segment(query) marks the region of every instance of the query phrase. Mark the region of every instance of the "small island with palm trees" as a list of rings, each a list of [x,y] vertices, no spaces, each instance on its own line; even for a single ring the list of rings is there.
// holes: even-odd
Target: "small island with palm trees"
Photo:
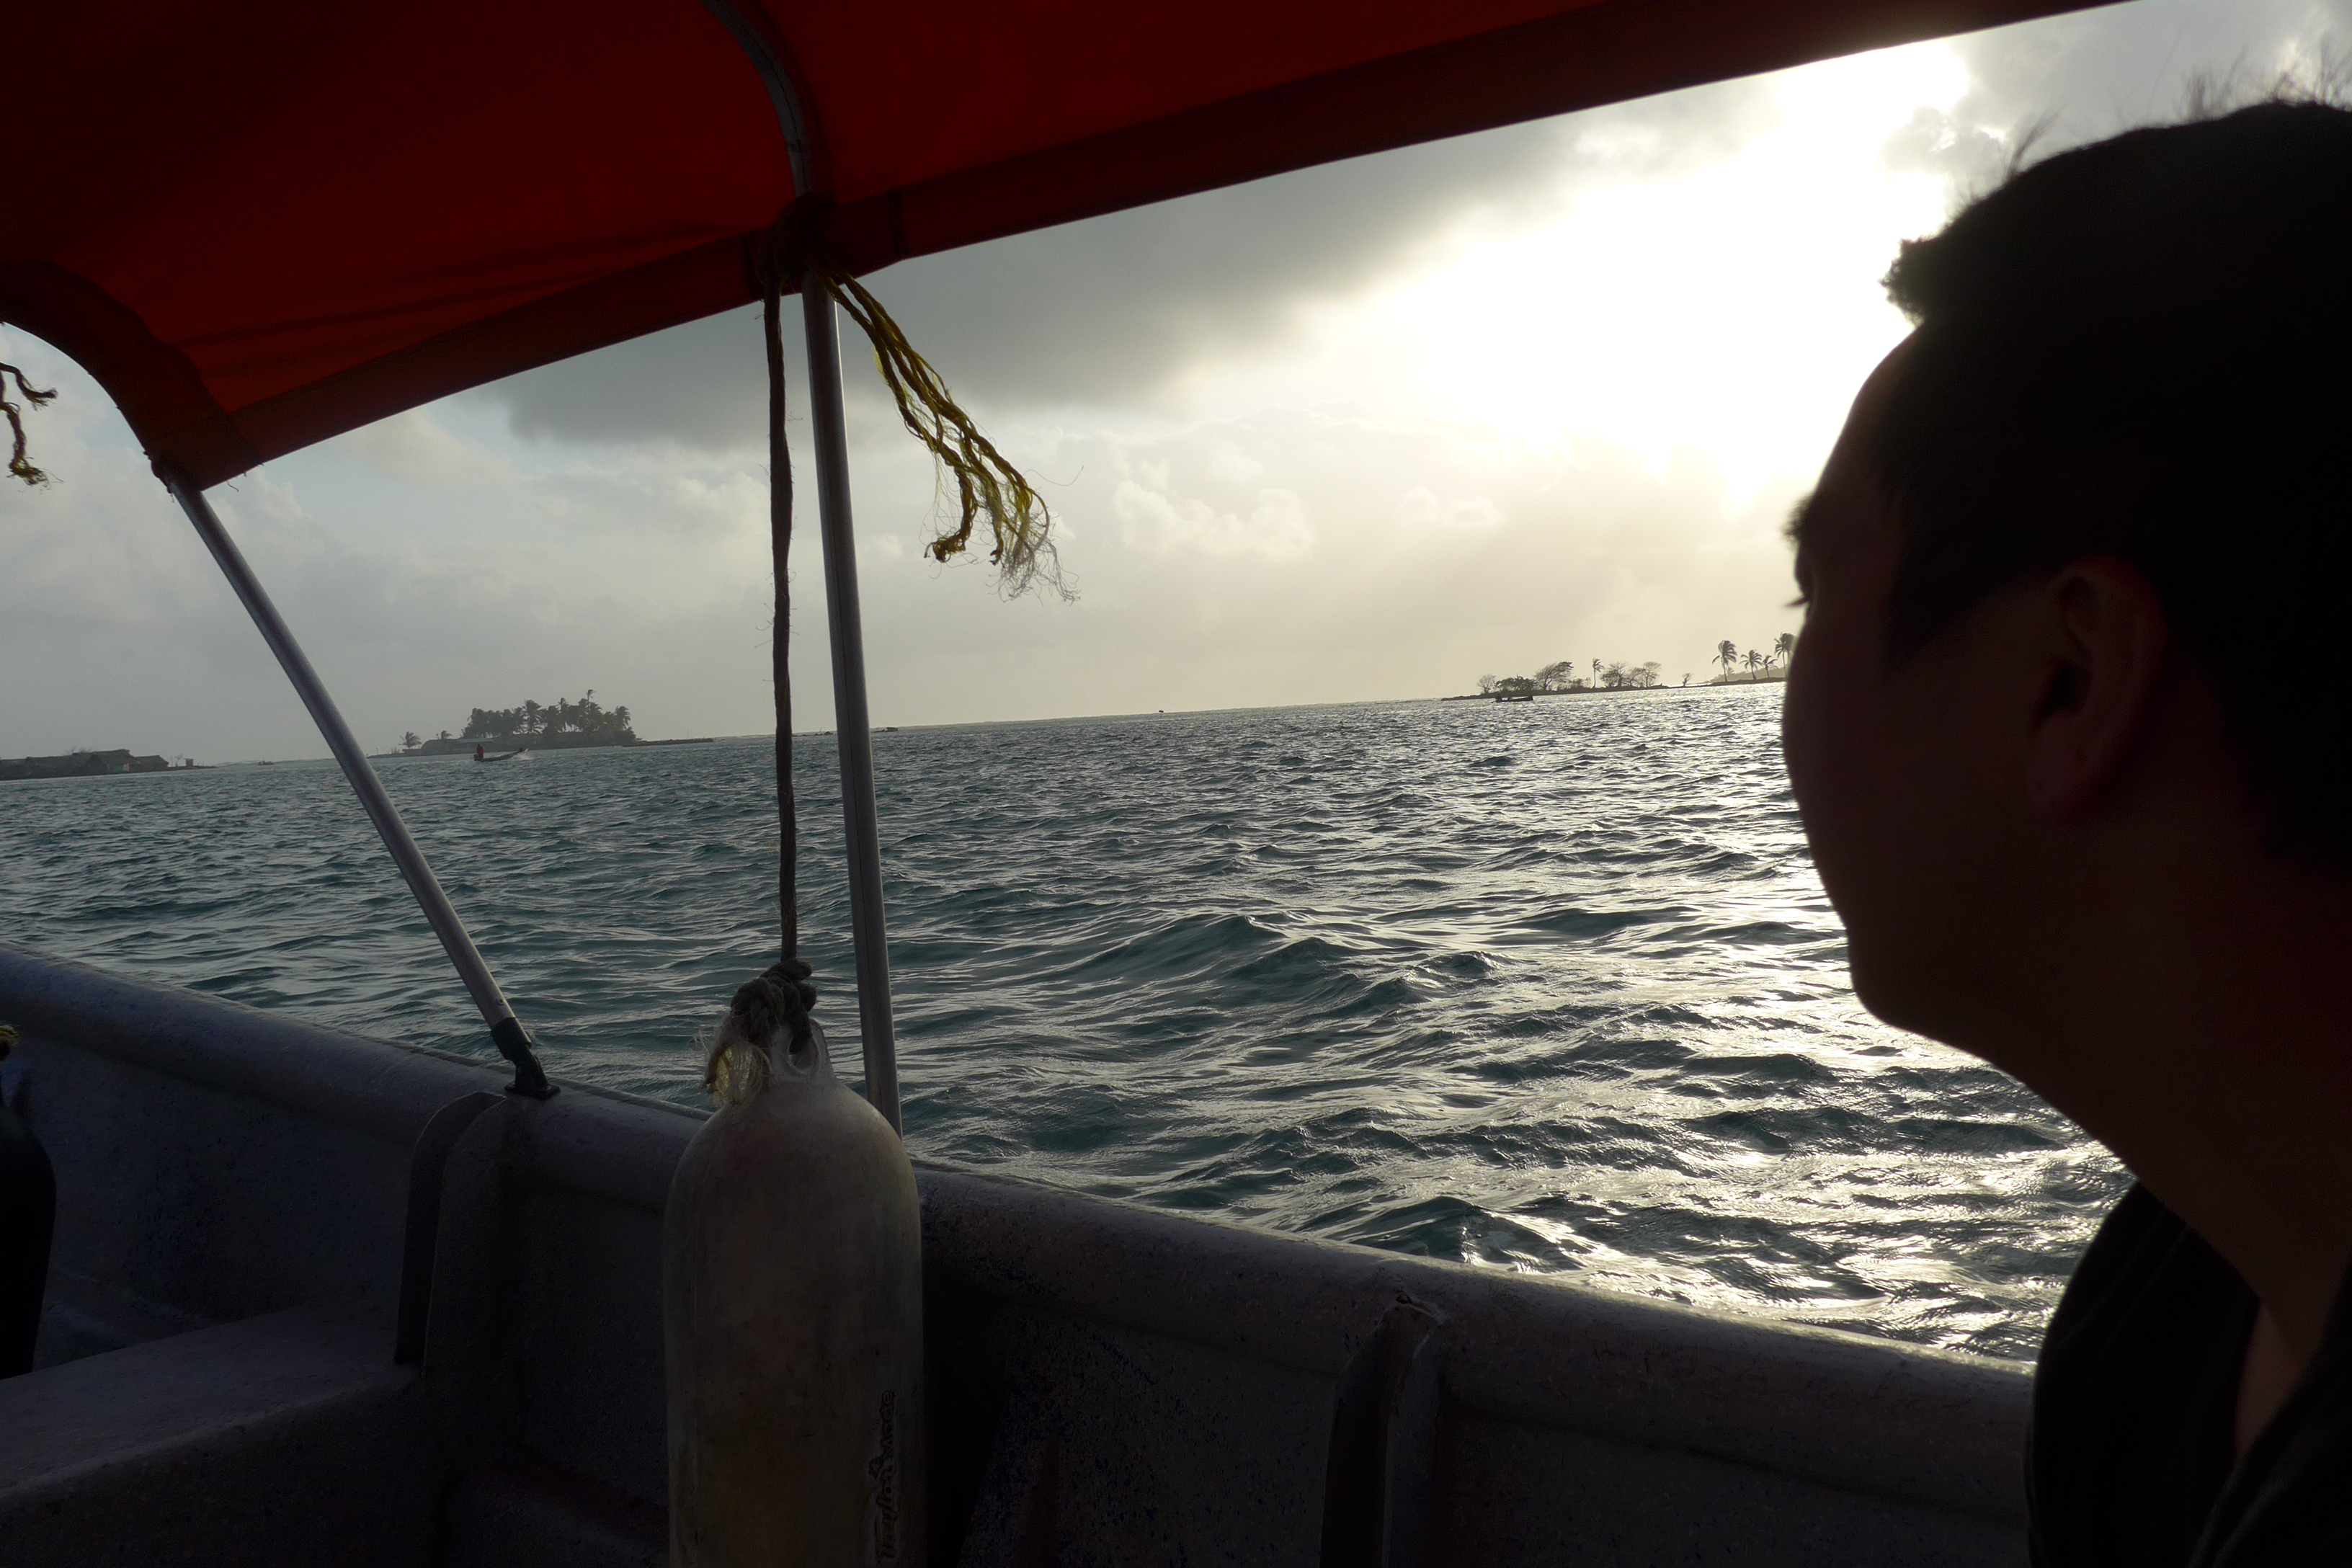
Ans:
[[[472,709],[461,733],[454,737],[446,729],[429,741],[412,731],[404,734],[398,756],[438,755],[471,752],[487,743],[545,750],[644,744],[632,727],[630,710],[624,704],[607,710],[596,702],[593,688],[581,700],[542,704],[531,699],[508,709]]]
[[[1607,662],[1595,658],[1591,661],[1589,679],[1573,659],[1562,659],[1538,668],[1532,676],[1480,676],[1476,691],[1444,700],[1531,701],[1538,698],[1668,689],[1657,660],[1642,663]],[[1732,640],[1719,642],[1713,659],[1724,672],[1700,684],[1713,686],[1783,680],[1797,641],[1793,633],[1781,633],[1767,650],[1741,650]],[[1683,689],[1693,684],[1687,673],[1679,683]]]
[[[1793,633],[1780,633],[1768,650],[1740,650],[1734,642],[1727,639],[1717,645],[1713,661],[1721,666],[1724,673],[1710,679],[1707,684],[1716,685],[1785,680],[1788,666],[1797,642]]]

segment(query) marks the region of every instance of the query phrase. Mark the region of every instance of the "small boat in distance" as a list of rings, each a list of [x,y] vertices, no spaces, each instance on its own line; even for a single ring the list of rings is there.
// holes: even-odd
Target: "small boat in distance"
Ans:
[[[478,743],[472,759],[478,763],[499,763],[529,758],[529,747],[507,752],[486,754],[484,747]]]

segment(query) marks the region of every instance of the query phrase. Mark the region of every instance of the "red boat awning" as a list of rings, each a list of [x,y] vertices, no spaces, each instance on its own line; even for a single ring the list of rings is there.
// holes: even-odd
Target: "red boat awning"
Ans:
[[[835,257],[854,269],[1361,153],[1855,51],[2075,8],[2085,0],[1240,0],[763,5],[758,0],[365,0],[308,5],[126,2],[13,6],[0,63],[8,209],[0,235],[0,316],[68,352],[109,388],[149,451],[209,484],[314,441],[466,387],[750,300],[749,244],[796,195],[775,104],[739,32],[763,42],[803,106],[813,187],[836,203],[819,232]]]

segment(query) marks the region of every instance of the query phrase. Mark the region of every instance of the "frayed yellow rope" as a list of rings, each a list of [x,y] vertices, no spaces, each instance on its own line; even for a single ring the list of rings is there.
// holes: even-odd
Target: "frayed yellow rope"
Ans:
[[[705,1088],[722,1106],[740,1103],[757,1095],[769,1082],[772,1072],[772,1049],[794,1052],[809,1043],[814,1027],[809,1015],[817,999],[808,962],[794,956],[782,958],[738,990],[726,1015],[702,1038]],[[796,900],[796,888],[780,887],[789,905]]]
[[[27,440],[19,405],[5,396],[5,382],[13,376],[18,391],[33,409],[42,408],[57,396],[56,391],[32,388],[18,367],[0,362],[0,416],[4,414],[13,437],[13,451],[7,468],[8,475],[34,487],[49,482],[49,475],[27,460]]]
[[[704,1059],[703,1087],[721,1107],[743,1103],[756,1096],[769,1082],[772,1070],[767,1042],[751,1040],[739,1016],[730,1010],[700,1040]]]
[[[925,553],[943,564],[969,549],[976,523],[984,518],[993,539],[990,560],[998,567],[1002,589],[1013,598],[1039,586],[1066,600],[1076,596],[1062,572],[1053,538],[1051,511],[1024,475],[1005,459],[957,403],[934,368],[913,349],[894,320],[855,278],[812,256],[810,265],[837,305],[865,331],[906,427],[955,481],[959,514],[955,527],[943,529],[925,548]]]

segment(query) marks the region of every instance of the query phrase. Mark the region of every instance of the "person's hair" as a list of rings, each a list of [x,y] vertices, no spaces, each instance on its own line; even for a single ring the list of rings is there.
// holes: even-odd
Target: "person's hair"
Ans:
[[[2318,102],[2270,101],[2197,122],[2135,131],[2036,163],[1966,208],[1936,237],[1905,244],[1885,284],[1918,328],[1886,390],[1868,462],[1884,489],[1903,535],[1886,630],[1890,658],[1903,658],[1991,593],[2091,554],[2121,555],[2152,580],[2179,641],[2215,678],[2236,752],[2278,849],[2352,869],[2352,739],[2336,668],[2352,655],[2352,112]]]

